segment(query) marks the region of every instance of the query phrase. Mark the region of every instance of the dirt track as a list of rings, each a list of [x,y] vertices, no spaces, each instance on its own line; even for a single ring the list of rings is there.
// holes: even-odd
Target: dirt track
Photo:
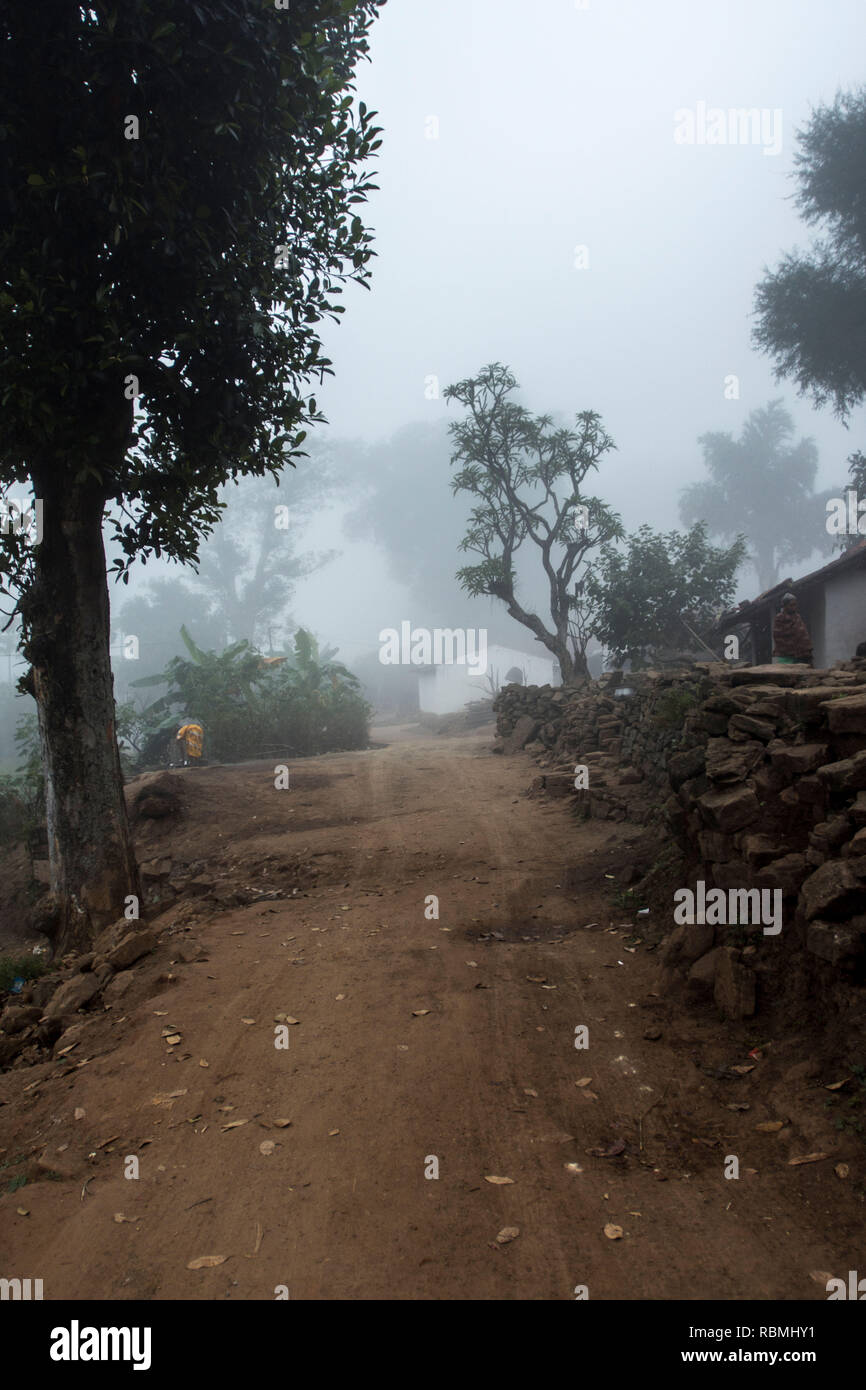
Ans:
[[[130,994],[90,1022],[65,1076],[57,1061],[0,1076],[0,1133],[8,1175],[46,1154],[59,1171],[0,1197],[0,1238],[6,1271],[44,1279],[45,1299],[271,1299],[282,1284],[294,1299],[572,1299],[579,1284],[595,1299],[825,1299],[809,1272],[856,1269],[862,1223],[862,1147],[794,1168],[787,1160],[818,1145],[790,1123],[778,1134],[757,1133],[756,1124],[777,1118],[763,1061],[739,1080],[716,1080],[700,1068],[743,1063],[758,1039],[753,1025],[721,1026],[711,1011],[686,1013],[657,995],[656,958],[642,947],[630,952],[604,874],[627,861],[638,827],[572,820],[563,803],[528,800],[531,761],[490,756],[490,730],[457,739],[394,740],[386,749],[299,762],[289,792],[274,792],[270,766],[191,771],[208,809],[193,810],[183,835],[230,861],[270,856],[268,885],[301,862],[318,866],[319,877],[305,895],[222,912],[203,908],[193,928],[207,958],[171,967],[176,983],[156,983],[172,955],[168,947],[139,967]],[[274,1049],[275,1014],[292,1015],[288,1051]],[[804,1059],[795,1039],[780,1044],[781,1065],[789,1068]],[[228,1256],[220,1266],[190,1272],[187,1263],[202,1254]],[[141,1162],[138,1182],[122,1177],[127,1154]],[[740,1157],[740,1179],[722,1176],[728,1154]],[[182,1033],[182,1044],[169,1048],[160,1035],[167,1024]],[[833,1175],[840,1157],[851,1158],[850,1181]],[[589,1050],[573,1046],[579,1025],[589,1027]],[[424,915],[428,894],[439,897],[438,921]],[[505,1245],[494,1239],[507,1226],[521,1233]],[[432,1155],[439,1161],[439,1179],[424,1177]],[[153,853],[170,852],[184,839],[175,835]]]

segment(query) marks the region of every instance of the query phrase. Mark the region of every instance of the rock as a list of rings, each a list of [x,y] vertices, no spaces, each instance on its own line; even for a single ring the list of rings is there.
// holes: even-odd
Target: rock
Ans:
[[[667,770],[669,779],[673,788],[677,789],[685,782],[703,773],[705,766],[705,752],[702,747],[697,746],[689,750],[672,754],[667,763]]]
[[[199,874],[188,881],[187,888],[195,894],[201,896],[208,894],[214,889],[215,881],[211,875],[207,874]]]
[[[114,975],[114,970],[110,963],[106,960],[102,960],[98,966],[95,966],[93,972],[99,983],[100,989],[104,989]]]
[[[808,951],[835,966],[863,955],[864,939],[861,933],[850,927],[835,923],[812,921],[807,928],[806,945]]]
[[[729,719],[727,715],[722,713],[717,714],[701,712],[690,725],[694,732],[720,737],[727,735]]]
[[[50,1018],[75,1013],[93,998],[100,990],[99,982],[93,972],[82,973],[77,974],[60,986],[53,995],[45,1011],[46,1016]]]
[[[93,944],[93,949],[96,957],[104,956],[130,931],[131,923],[129,918],[121,917],[103,929],[95,938]]]
[[[858,856],[866,854],[866,826],[862,826],[855,834],[852,840],[841,849],[843,857]]]
[[[503,741],[503,750],[505,754],[512,754],[524,748],[526,744],[534,739],[538,733],[540,726],[538,721],[528,714],[524,714],[518,719],[511,732]]]
[[[801,723],[821,723],[825,716],[823,704],[838,693],[838,687],[830,685],[818,685],[799,689],[792,689],[785,692],[784,705],[786,713],[793,719]]]
[[[866,693],[860,693],[845,698],[828,700],[822,706],[826,712],[829,728],[834,733],[851,733],[866,734]]]
[[[754,876],[748,865],[741,859],[734,859],[723,862],[717,862],[710,865],[710,874],[713,885],[726,891],[733,889],[741,889],[752,881]]]
[[[631,766],[626,766],[621,771],[619,775],[619,784],[624,786],[629,785],[635,785],[643,781],[643,776],[637,769]]]
[[[89,951],[78,957],[75,963],[76,967],[79,972],[86,972],[92,968],[95,957],[95,952]]]
[[[157,938],[154,932],[148,929],[131,932],[126,936],[108,953],[107,960],[112,969],[116,971],[124,970],[144,955],[155,949],[157,942]]]
[[[738,713],[731,717],[728,728],[729,733],[734,730],[746,735],[750,738],[759,740],[765,744],[775,737],[776,731],[775,723],[746,714]]]
[[[714,1001],[724,1016],[730,1019],[739,1019],[754,1015],[756,998],[755,974],[737,960],[737,953],[733,948],[723,947],[717,959],[714,981]]]
[[[823,807],[826,801],[826,788],[817,776],[808,775],[799,778],[795,785],[794,790],[799,800],[805,804]]]
[[[733,686],[752,685],[771,688],[774,694],[783,688],[796,686],[802,681],[804,676],[811,677],[814,673],[811,667],[799,663],[783,666],[772,664],[742,668],[733,668],[729,674]],[[766,690],[762,689],[760,693],[764,695]]]
[[[105,989],[104,998],[106,1003],[113,1004],[122,998],[134,981],[134,973],[130,970],[125,970],[115,975]]]
[[[826,856],[838,849],[849,840],[851,829],[847,816],[840,814],[815,825],[809,837],[809,844]]]
[[[762,802],[776,796],[785,785],[786,779],[780,770],[766,762],[757,769],[752,780],[756,794]]]
[[[856,825],[861,826],[866,825],[866,791],[859,791],[854,802],[849,808],[849,815]]]
[[[734,699],[731,694],[716,694],[704,701],[701,707],[701,713],[725,716],[726,720],[735,715],[742,712],[744,702]]]
[[[35,1023],[42,1015],[42,1008],[35,1004],[8,1003],[0,1015],[0,1030],[8,1036],[18,1034],[31,1024]]]
[[[712,782],[720,784],[744,781],[755,767],[763,760],[764,746],[758,741],[752,740],[739,744],[732,744],[727,738],[709,739],[706,751],[706,773]]]
[[[691,993],[698,995],[709,995],[713,991],[719,959],[725,949],[721,947],[715,947],[692,964],[687,977],[687,985]]]
[[[698,835],[698,844],[702,858],[706,862],[726,862],[732,858],[736,857],[736,848],[733,838],[728,835],[724,835],[717,831],[707,830],[701,830]]]
[[[52,1048],[63,1031],[64,1023],[62,1017],[44,1018],[34,1030],[33,1038],[41,1047]]]
[[[829,860],[813,872],[804,882],[801,889],[801,902],[808,921],[826,916],[834,920],[842,920],[853,915],[863,903],[863,889],[851,865],[851,860]]]
[[[556,797],[562,797],[570,795],[574,792],[574,773],[548,773],[543,776],[544,788],[548,795]]]
[[[851,791],[866,789],[866,749],[863,749],[852,757],[828,764],[818,769],[816,774],[835,791]]]
[[[173,863],[172,858],[163,858],[146,861],[140,864],[139,871],[142,878],[149,880],[159,880],[168,878],[172,871]]]
[[[828,745],[819,743],[789,744],[782,740],[774,739],[768,746],[767,751],[774,766],[790,779],[802,777],[815,771],[825,763],[828,752]]]
[[[755,885],[761,888],[781,889],[784,896],[788,897],[797,895],[804,880],[811,872],[805,853],[790,853],[767,864],[758,870],[755,876]]]
[[[682,783],[677,792],[677,796],[683,808],[688,808],[706,792],[710,790],[711,785],[707,776],[702,774]]]
[[[665,967],[672,968],[679,965],[692,963],[712,949],[715,934],[713,926],[705,924],[683,924],[676,927],[665,940],[660,953],[660,959]]]
[[[39,1006],[43,1010],[57,988],[57,978],[43,977],[32,983],[30,987],[30,1002]]]
[[[26,1037],[23,1033],[12,1036],[0,1035],[0,1070],[7,1068],[12,1064],[26,1043]]]
[[[732,787],[709,791],[699,798],[697,804],[703,818],[711,827],[725,833],[732,833],[753,823],[760,815],[760,808],[754,790],[743,784]]]
[[[758,833],[744,835],[740,842],[740,852],[748,863],[759,867],[779,857],[780,847],[777,842],[765,834]]]

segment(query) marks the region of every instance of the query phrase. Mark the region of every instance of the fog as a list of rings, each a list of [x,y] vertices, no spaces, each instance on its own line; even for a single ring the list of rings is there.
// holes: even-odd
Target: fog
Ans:
[[[526,406],[568,423],[580,410],[598,410],[617,447],[593,479],[593,489],[622,515],[627,532],[646,522],[662,531],[680,527],[679,491],[704,475],[698,437],[711,430],[739,434],[750,412],[780,397],[794,418],[797,436],[814,437],[821,457],[816,487],[844,486],[847,456],[862,443],[862,410],[844,428],[829,408],[815,411],[750,343],[754,290],[765,268],[812,239],[792,203],[796,134],[814,107],[861,83],[866,17],[861,0],[834,0],[831,14],[807,0],[722,0],[712,5],[686,0],[590,0],[541,0],[389,0],[373,29],[371,59],[358,71],[358,95],[376,110],[385,135],[377,167],[378,189],[364,211],[377,251],[370,290],[347,286],[343,320],[323,327],[324,349],[335,371],[316,392],[327,419],[274,499],[290,505],[292,555],[318,557],[305,578],[302,563],[267,648],[282,649],[299,623],[336,647],[349,665],[377,648],[379,631],[403,621],[487,625],[493,639],[537,652],[534,639],[493,600],[468,600],[452,576],[464,559],[456,551],[468,505],[450,495],[446,425],[460,412],[441,397],[446,386],[497,360],[515,371]],[[756,107],[768,116],[763,136],[753,143],[681,143],[684,112]],[[143,645],[135,671],[156,671],[180,645],[177,629],[185,621],[201,642],[220,641],[208,624],[208,590],[181,595],[160,639]],[[189,580],[177,566],[135,564],[128,587],[111,585],[115,643],[135,626],[154,580]],[[312,505],[298,503],[325,460],[333,480]],[[221,528],[236,539],[250,522],[235,500]],[[755,571],[745,564],[738,578],[740,598],[757,593]]]
[[[349,287],[345,320],[324,336],[336,372],[319,395],[333,434],[385,440],[409,421],[448,421],[456,409],[426,395],[430,375],[443,387],[496,359],[513,368],[529,408],[571,416],[579,409],[598,410],[619,448],[598,475],[597,487],[632,530],[644,520],[663,531],[679,526],[679,489],[703,475],[697,437],[707,431],[739,432],[750,411],[780,396],[793,416],[798,434],[814,437],[821,455],[817,487],[843,481],[847,455],[862,442],[862,410],[844,428],[827,408],[818,412],[787,383],[774,382],[772,362],[750,346],[754,290],[764,268],[811,239],[792,202],[796,133],[814,107],[861,83],[866,14],[858,0],[838,0],[829,11],[806,0],[726,0],[712,5],[686,0],[594,0],[589,9],[554,0],[529,8],[518,0],[414,0],[386,5],[373,33],[372,62],[359,73],[359,95],[378,111],[385,135],[369,216],[378,249],[371,292]],[[401,605],[374,550],[343,545],[344,558],[298,590],[296,608],[348,651],[375,613]],[[677,145],[674,112],[699,104],[781,110],[782,150],[768,155],[757,145]],[[327,545],[334,521],[330,515],[309,533],[311,543]],[[743,567],[740,596],[756,593],[755,572]],[[574,269],[576,246],[588,248],[589,268]],[[739,399],[725,399],[725,378],[739,379]]]

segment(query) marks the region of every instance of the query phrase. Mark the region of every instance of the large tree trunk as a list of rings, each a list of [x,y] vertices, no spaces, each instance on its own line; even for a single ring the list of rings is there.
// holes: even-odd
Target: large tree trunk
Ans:
[[[140,893],[136,860],[131,846],[115,732],[113,684],[109,652],[110,632],[108,591],[102,534],[103,494],[92,484],[56,491],[36,481],[44,503],[42,541],[34,550],[34,581],[21,604],[25,635],[23,652],[32,665],[28,684],[37,701],[46,784],[46,805],[51,887],[59,908],[54,953],[87,949],[97,931],[121,915],[136,916]]]

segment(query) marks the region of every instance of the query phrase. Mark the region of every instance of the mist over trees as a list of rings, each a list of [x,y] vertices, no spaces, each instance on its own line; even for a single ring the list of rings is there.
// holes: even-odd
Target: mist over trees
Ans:
[[[574,623],[575,591],[590,551],[624,534],[620,518],[601,499],[583,490],[584,482],[614,445],[596,412],[586,411],[577,415],[576,430],[554,426],[551,416],[535,416],[512,398],[518,383],[506,366],[496,363],[446,389],[445,397],[465,407],[467,415],[449,426],[455,470],[451,488],[475,499],[460,550],[481,556],[480,563],[464,566],[457,572],[461,585],[471,595],[488,595],[502,601],[511,617],[526,627],[557,660],[564,685],[586,674],[586,634]],[[539,563],[548,586],[543,618],[522,603],[514,558],[528,540],[527,552]]]
[[[757,321],[753,337],[757,346],[776,359],[776,378],[795,380],[801,393],[810,393],[817,406],[829,403],[842,419],[866,398],[866,204],[862,188],[866,163],[866,86],[855,91],[839,94],[832,104],[819,106],[798,135],[799,147],[794,157],[797,190],[794,201],[806,226],[820,228],[821,235],[809,253],[787,252],[775,271],[766,271],[754,295]]]
[[[780,399],[751,412],[737,440],[728,432],[710,432],[699,437],[708,478],[683,488],[680,503],[681,520],[688,526],[704,521],[710,534],[730,540],[741,534],[746,537],[751,561],[757,573],[759,592],[767,591],[781,578],[781,567],[808,559],[814,552],[829,553],[833,544],[825,529],[825,505],[833,490],[813,491],[818,468],[818,452],[814,441],[806,437],[794,442],[794,422]]]
[[[180,627],[184,624],[201,647],[217,651],[243,639],[269,653],[289,651],[297,623],[290,606],[299,581],[327,565],[338,553],[303,550],[303,532],[310,519],[332,496],[336,485],[326,456],[315,450],[312,457],[303,459],[282,487],[272,478],[244,477],[220,490],[221,520],[201,543],[197,564],[153,578],[138,583],[132,598],[114,590],[115,678],[124,684],[162,668],[170,657],[185,654]],[[128,638],[135,638],[135,658],[127,656]]]
[[[405,426],[390,438],[366,446],[352,441],[334,441],[333,451],[341,480],[352,480],[353,493],[362,497],[346,514],[342,527],[348,539],[372,541],[386,556],[390,574],[409,591],[412,612],[398,615],[428,627],[443,626],[485,627],[490,641],[523,648],[531,639],[498,603],[480,596],[468,596],[455,576],[455,560],[470,512],[464,498],[454,496],[451,487],[451,449],[446,421],[433,423],[417,422]],[[381,615],[391,626],[394,615]]]
[[[128,826],[115,730],[103,520],[109,517],[117,549],[111,567],[121,575],[137,557],[165,555],[187,564],[219,517],[219,489],[238,474],[276,475],[297,456],[308,425],[322,418],[310,385],[328,370],[318,325],[342,312],[341,285],[368,279],[372,239],[356,212],[373,185],[366,165],[380,142],[370,111],[352,99],[352,79],[379,5],[309,0],[283,12],[248,0],[214,0],[206,6],[165,5],[149,0],[116,9],[97,1],[89,7],[54,7],[50,25],[34,6],[7,7],[0,65],[5,120],[0,148],[0,483],[30,486],[45,507],[41,542],[30,550],[22,537],[3,536],[3,571],[18,596],[30,688],[37,701],[44,763],[56,945],[85,947],[95,931],[141,897]]]

